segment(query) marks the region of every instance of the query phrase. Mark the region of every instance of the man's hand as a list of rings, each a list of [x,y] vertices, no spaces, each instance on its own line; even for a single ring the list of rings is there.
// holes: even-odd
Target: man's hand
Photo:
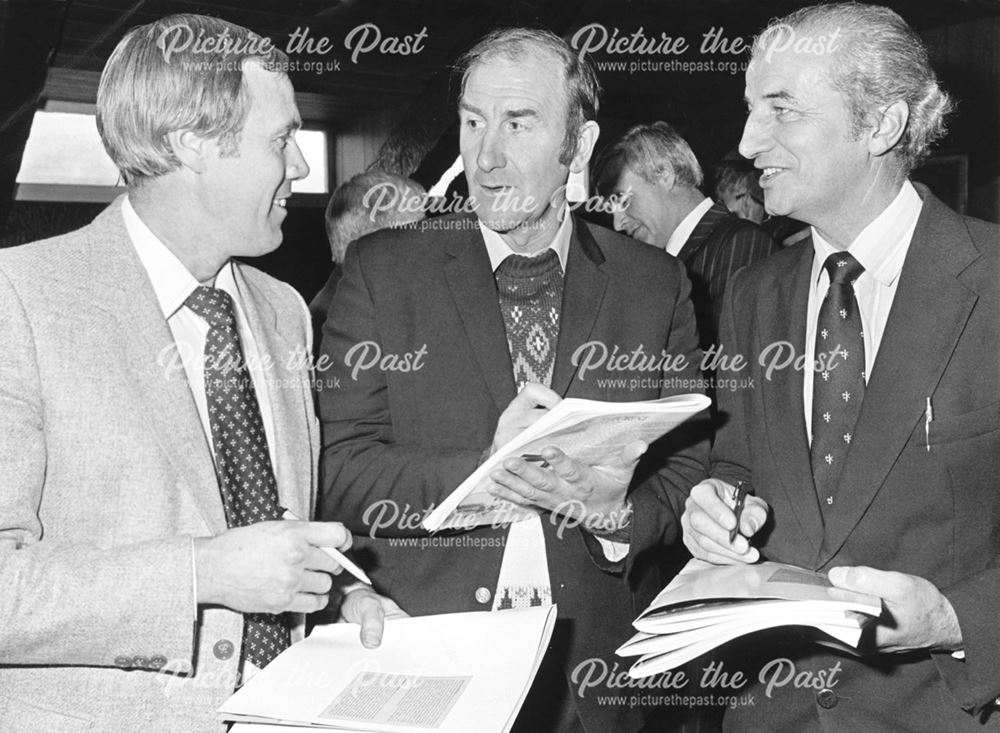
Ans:
[[[835,567],[829,571],[829,580],[837,587],[883,598],[887,614],[878,620],[875,630],[875,643],[880,652],[900,652],[918,649],[931,649],[939,651],[953,651],[961,648],[963,643],[961,630],[953,608],[947,598],[929,581],[921,577],[897,572],[883,571],[864,566]]]
[[[365,648],[377,648],[381,643],[385,619],[404,618],[409,617],[395,602],[374,592],[369,586],[358,584],[346,594],[340,608],[340,621],[361,624],[360,639]]]
[[[553,407],[561,401],[560,396],[552,390],[538,383],[527,383],[499,417],[490,452],[492,454],[545,414],[547,410]]]
[[[626,446],[611,465],[590,466],[569,457],[556,447],[548,446],[540,454],[548,465],[548,469],[517,457],[509,457],[502,462],[502,468],[495,469],[490,475],[495,484],[490,490],[493,495],[521,505],[531,505],[573,518],[584,518],[589,527],[617,524],[617,518],[623,517],[628,486],[639,459],[648,447],[643,441],[637,441]]]
[[[694,486],[686,502],[682,522],[684,544],[695,558],[716,564],[755,563],[759,558],[759,551],[751,546],[748,540],[764,525],[769,509],[768,504],[756,496],[747,496],[740,521],[739,533],[731,544],[728,536],[737,523],[734,512],[736,489],[731,485],[718,479],[708,479]]]
[[[195,538],[195,564],[198,604],[220,605],[242,612],[280,613],[287,611],[309,613],[323,609],[327,605],[332,584],[331,575],[341,573],[341,567],[319,548],[331,546],[344,551],[351,546],[351,535],[341,523],[292,521],[263,522],[228,530],[213,538]]]

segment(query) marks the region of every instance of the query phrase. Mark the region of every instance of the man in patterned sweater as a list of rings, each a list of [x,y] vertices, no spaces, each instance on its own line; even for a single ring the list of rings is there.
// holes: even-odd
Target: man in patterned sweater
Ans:
[[[496,495],[538,510],[531,520],[432,537],[418,529],[421,518],[461,483],[485,458],[566,396],[630,402],[689,390],[698,377],[697,337],[687,278],[679,262],[650,247],[638,253],[628,239],[569,215],[564,191],[568,173],[585,169],[597,136],[597,76],[560,38],[545,32],[516,29],[490,34],[465,56],[460,104],[461,152],[476,212],[431,219],[407,229],[374,234],[351,245],[324,334],[322,354],[333,365],[319,399],[324,431],[322,478],[325,516],[345,517],[378,585],[412,614],[504,609],[524,605],[558,603],[560,620],[542,668],[519,719],[519,730],[574,731],[637,730],[641,711],[601,699],[621,677],[613,651],[629,634],[634,605],[631,593],[644,580],[650,550],[675,540],[685,496],[704,471],[705,444],[689,430],[657,443],[639,463],[644,444],[629,445],[614,465],[586,465],[551,447],[541,450],[545,463],[509,458],[492,475]],[[669,378],[662,368],[665,353],[676,360]]]

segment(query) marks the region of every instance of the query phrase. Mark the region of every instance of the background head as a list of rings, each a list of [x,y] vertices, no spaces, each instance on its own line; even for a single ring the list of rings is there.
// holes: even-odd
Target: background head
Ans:
[[[425,189],[417,182],[405,177],[379,170],[372,170],[355,175],[336,189],[327,206],[325,217],[326,230],[334,263],[342,263],[349,244],[363,236],[378,230],[402,225],[422,220],[425,216],[424,207]]]
[[[759,224],[763,222],[765,214],[764,207],[764,195],[758,181],[760,173],[749,162],[741,160],[726,160],[715,168],[715,177],[714,198],[724,204],[732,213],[739,217]]]
[[[633,126],[603,151],[595,167],[595,178],[599,192],[606,196],[614,196],[616,205],[613,220],[614,228],[644,243],[665,249],[671,235],[684,218],[703,198],[699,191],[703,181],[702,168],[688,143],[665,121]]]

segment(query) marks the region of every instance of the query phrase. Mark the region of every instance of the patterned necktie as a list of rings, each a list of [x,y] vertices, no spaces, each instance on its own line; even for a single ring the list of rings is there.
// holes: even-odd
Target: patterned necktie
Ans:
[[[281,519],[277,489],[259,406],[241,346],[232,300],[224,290],[199,285],[184,303],[211,326],[206,338],[204,375],[209,418],[217,472],[228,527],[240,527],[263,521]],[[284,616],[261,613],[244,614],[243,659],[262,669],[290,644],[288,625]]]
[[[848,252],[831,254],[823,264],[830,278],[830,287],[820,309],[817,326],[816,355],[818,360],[823,355],[825,369],[815,373],[812,404],[812,432],[811,461],[816,489],[822,505],[833,505],[836,486],[852,440],[865,389],[865,359],[863,329],[860,312],[853,285],[865,268]]]
[[[535,257],[508,255],[497,268],[495,274],[516,385],[520,388],[528,381],[549,385],[555,360],[562,301],[563,279],[558,255],[550,248]]]
[[[534,257],[509,254],[496,269],[495,275],[515,381],[519,389],[528,381],[550,386],[559,334],[563,288],[563,276],[560,262],[555,251],[550,248]],[[536,516],[510,525],[508,532],[493,610],[552,605],[552,593],[546,557],[546,546],[540,518]]]

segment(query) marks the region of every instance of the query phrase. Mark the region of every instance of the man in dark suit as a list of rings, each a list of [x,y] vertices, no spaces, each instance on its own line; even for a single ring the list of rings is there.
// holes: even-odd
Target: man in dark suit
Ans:
[[[655,444],[636,469],[644,445],[629,445],[614,465],[585,465],[550,447],[541,451],[548,467],[512,457],[492,474],[497,495],[537,509],[541,515],[512,525],[480,527],[464,533],[429,536],[418,528],[421,518],[465,479],[483,459],[565,396],[630,402],[690,390],[697,383],[699,354],[687,279],[679,263],[650,247],[637,252],[628,239],[568,215],[565,194],[567,174],[585,169],[597,134],[597,81],[591,66],[549,32],[514,29],[488,35],[462,60],[461,154],[477,213],[426,220],[410,229],[372,234],[350,247],[324,334],[323,354],[334,364],[319,399],[324,432],[323,478],[325,511],[346,519],[371,563],[374,581],[412,614],[504,609],[520,602],[558,603],[560,621],[535,687],[520,717],[520,731],[635,731],[642,721],[634,703],[599,699],[623,681],[613,650],[629,635],[634,609],[631,591],[642,579],[646,551],[677,539],[679,513],[689,486],[701,479],[704,444],[688,429]]]
[[[600,190],[615,196],[617,204],[614,220],[615,229],[677,257],[684,263],[692,282],[692,294],[697,316],[701,348],[707,348],[716,342],[722,297],[729,279],[736,271],[776,251],[779,247],[759,225],[739,218],[701,192],[703,177],[701,166],[687,142],[667,123],[662,121],[631,128],[603,152],[596,176]]]
[[[318,349],[321,339],[322,325],[325,320],[342,272],[341,268],[348,245],[360,237],[380,229],[400,226],[424,219],[426,190],[418,182],[389,172],[376,169],[357,174],[338,187],[331,197],[325,211],[325,227],[331,251],[333,266],[330,276],[324,286],[309,303],[314,333],[314,348]]]
[[[759,36],[746,75],[747,119],[740,152],[756,161],[768,211],[810,223],[811,237],[734,277],[722,316],[722,342],[728,352],[746,355],[757,388],[720,396],[720,409],[730,417],[713,450],[712,478],[694,488],[683,519],[685,543],[695,556],[717,563],[752,562],[761,557],[827,572],[833,585],[880,596],[885,607],[859,657],[840,654],[783,631],[773,639],[728,647],[724,656],[730,672],[743,671],[755,703],[727,711],[726,730],[797,731],[842,730],[960,731],[1000,728],[996,699],[1000,691],[1000,637],[994,608],[1000,595],[1000,401],[1000,327],[998,227],[956,214],[906,176],[940,134],[951,102],[939,88],[920,40],[897,14],[883,7],[848,4],[803,8]],[[733,484],[748,479],[754,488],[733,543],[729,543]]]

